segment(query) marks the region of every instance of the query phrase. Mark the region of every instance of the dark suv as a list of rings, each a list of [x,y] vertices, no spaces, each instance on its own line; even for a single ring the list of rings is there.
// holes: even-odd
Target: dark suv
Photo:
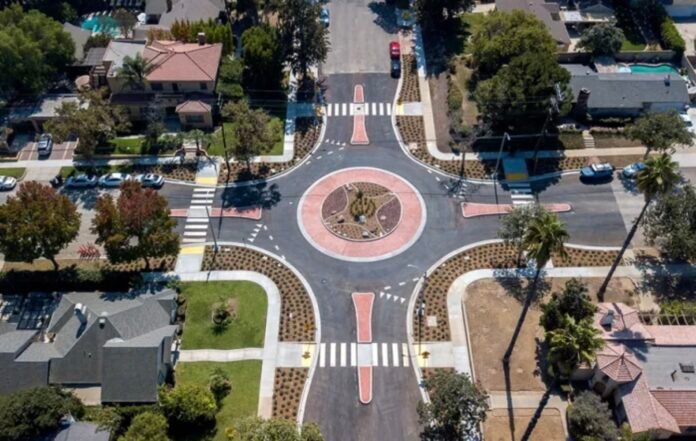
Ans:
[[[391,67],[390,71],[393,78],[399,78],[401,75],[401,63],[400,59],[396,58],[392,59],[391,60]]]

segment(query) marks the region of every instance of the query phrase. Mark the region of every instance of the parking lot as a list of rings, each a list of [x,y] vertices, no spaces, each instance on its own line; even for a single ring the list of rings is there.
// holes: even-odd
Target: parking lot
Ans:
[[[19,160],[69,160],[73,158],[76,145],[76,142],[54,143],[50,156],[40,157],[37,150],[37,143],[32,141],[27,143],[25,147],[20,151]]]

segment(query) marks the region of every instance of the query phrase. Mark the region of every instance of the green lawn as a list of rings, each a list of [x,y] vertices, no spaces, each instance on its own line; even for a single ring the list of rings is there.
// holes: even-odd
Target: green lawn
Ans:
[[[13,177],[18,179],[24,176],[26,168],[18,167],[16,168],[0,168],[0,176],[8,176]]]
[[[112,172],[132,173],[134,167],[130,164],[119,164],[121,165],[101,166],[79,166],[81,167],[69,166],[61,167],[60,174],[64,179],[75,174],[86,173],[93,175],[100,175]]]
[[[142,152],[142,147],[145,140],[144,136],[139,136],[135,137],[123,137],[112,139],[109,143],[114,147],[113,154],[132,155],[140,155]]]
[[[262,151],[262,155],[282,155],[284,144],[284,121],[280,118],[275,116],[271,116],[271,120],[268,128],[274,133],[274,141],[266,150]],[[224,156],[222,138],[222,131],[219,129],[214,133],[211,145],[209,146],[207,150],[210,155],[219,156]],[[224,123],[225,131],[225,135],[228,143],[230,142],[232,134],[233,123],[229,122]]]
[[[194,383],[208,386],[210,376],[217,369],[223,370],[229,377],[232,386],[230,394],[223,400],[222,405],[216,416],[216,433],[214,437],[214,441],[226,441],[225,430],[235,419],[253,416],[257,414],[260,383],[262,361],[242,361],[225,363],[207,362],[178,363],[176,367],[176,382],[180,384]]]
[[[262,287],[252,282],[241,281],[231,282],[182,283],[182,295],[186,300],[187,306],[182,341],[182,349],[232,349],[254,347],[263,347],[263,343],[265,331],[267,307],[267,297]],[[231,298],[236,300],[236,306],[237,316],[224,331],[219,332],[214,329],[211,317],[214,304]]]

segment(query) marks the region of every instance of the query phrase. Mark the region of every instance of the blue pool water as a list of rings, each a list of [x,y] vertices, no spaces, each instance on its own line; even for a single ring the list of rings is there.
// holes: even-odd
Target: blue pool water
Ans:
[[[95,33],[108,33],[115,37],[119,37],[120,33],[116,20],[109,16],[101,15],[103,16],[97,16],[84,20],[81,24],[81,28],[89,30]]]
[[[639,73],[654,74],[667,73],[672,74],[679,75],[679,72],[673,65],[664,63],[664,64],[651,65],[647,64],[630,64],[629,67],[631,73]]]

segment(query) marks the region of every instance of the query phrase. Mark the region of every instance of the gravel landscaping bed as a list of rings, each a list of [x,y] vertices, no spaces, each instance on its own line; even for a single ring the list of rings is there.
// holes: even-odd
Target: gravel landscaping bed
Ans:
[[[611,266],[618,255],[618,251],[610,250],[598,250],[575,248],[569,246],[565,246],[567,255],[565,258],[556,255],[552,256],[552,262],[554,267],[577,267],[581,266],[586,267],[598,267]]]
[[[622,168],[629,164],[643,160],[643,155],[614,155],[610,156],[603,156],[599,157],[595,156],[568,157],[558,158],[544,158],[539,160],[536,172],[536,174],[545,174],[559,171],[576,170],[595,162],[609,162],[617,169]],[[528,169],[531,175],[534,168],[534,161],[528,158],[527,163]]]
[[[136,164],[132,166],[133,172],[137,174],[144,173],[142,174],[152,173],[164,176],[165,178],[184,181],[195,181],[196,174],[198,167],[198,161],[194,160],[188,160],[181,164],[166,164],[144,165]]]
[[[127,272],[142,271],[146,271],[146,265],[144,260],[139,260],[137,261],[125,262],[117,264],[106,262],[101,266],[105,270]],[[174,270],[177,256],[170,256],[162,258],[154,258],[150,259],[150,271],[157,271],[166,272]]]
[[[321,132],[322,120],[314,117],[302,117],[296,119],[296,130],[294,140],[294,155],[291,161],[279,163],[255,163],[251,165],[251,169],[247,168],[246,164],[242,162],[232,163],[230,176],[228,177],[227,165],[223,162],[220,166],[220,172],[218,176],[218,183],[223,184],[229,182],[268,178],[284,171],[295,165],[311,152],[318,140]]]
[[[275,376],[272,417],[286,419],[292,421],[296,421],[302,393],[308,376],[309,368],[277,368],[275,372]]]
[[[209,246],[205,249],[202,271],[225,270],[233,270],[254,271],[269,277],[278,287],[281,299],[281,307],[279,341],[299,341],[306,342],[315,340],[315,319],[311,300],[303,284],[289,268],[277,260],[253,249],[235,246],[222,246],[216,255],[213,247]]]
[[[414,54],[402,55],[402,71],[403,81],[398,101],[399,103],[412,102],[420,102],[421,99],[418,81],[418,76],[416,58]]]

